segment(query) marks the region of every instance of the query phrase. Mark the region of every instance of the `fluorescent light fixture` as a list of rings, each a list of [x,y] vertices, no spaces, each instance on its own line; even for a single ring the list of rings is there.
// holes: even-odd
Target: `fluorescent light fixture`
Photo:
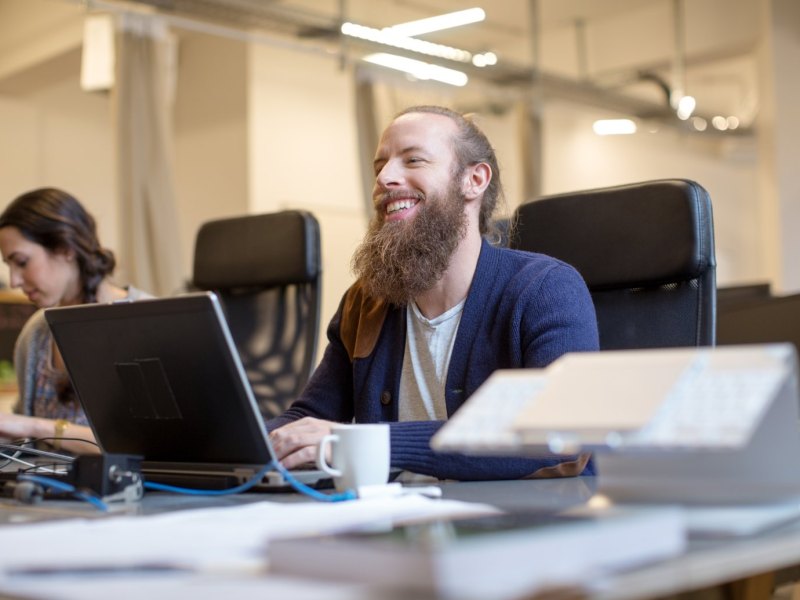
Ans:
[[[439,58],[443,58],[459,62],[470,63],[472,56],[471,52],[464,50],[396,34],[386,30],[381,30],[360,25],[354,23],[346,22],[341,27],[342,34],[357,38],[411,51]]]
[[[677,109],[677,116],[682,120],[686,120],[690,117],[694,110],[696,106],[696,101],[694,97],[689,95],[684,95],[686,96],[682,96],[678,102]]]
[[[386,53],[376,53],[364,57],[363,61],[408,73],[420,80],[432,80],[460,87],[466,85],[469,77],[463,72],[428,63],[414,59]]]
[[[113,88],[115,77],[115,29],[113,15],[107,14],[90,14],[85,17],[84,24],[80,84],[83,91],[105,91]]]
[[[637,131],[636,123],[630,119],[607,119],[594,121],[593,130],[597,135],[617,135],[632,134]]]
[[[478,67],[482,67],[489,66],[497,64],[497,55],[492,52],[486,52],[481,54],[477,54],[472,57],[472,62],[474,66]]]
[[[728,122],[726,118],[722,116],[718,115],[712,118],[712,124],[715,129],[722,131],[728,130]]]
[[[479,8],[468,9],[404,23],[385,28],[384,31],[389,31],[397,35],[411,37],[482,21],[486,18],[485,10]]]

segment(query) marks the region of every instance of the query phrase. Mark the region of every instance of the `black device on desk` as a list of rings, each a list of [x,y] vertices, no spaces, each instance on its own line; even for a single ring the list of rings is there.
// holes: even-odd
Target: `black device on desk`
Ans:
[[[141,457],[111,454],[69,456],[41,450],[28,445],[0,444],[0,451],[9,458],[0,471],[0,488],[2,494],[27,504],[35,503],[45,498],[76,498],[87,499],[87,493],[102,503],[115,500],[132,501],[142,498],[143,488],[140,473]],[[11,463],[25,464],[22,468],[9,468]]]
[[[210,292],[124,303],[97,304],[47,309],[45,314],[78,397],[88,417],[100,448],[107,453],[143,455],[142,472],[146,480],[190,487],[221,489],[246,482],[275,458],[268,436],[216,295]],[[318,484],[329,477],[319,470],[293,472],[296,479],[308,484]],[[283,487],[287,484],[275,471],[268,473],[260,487]]]

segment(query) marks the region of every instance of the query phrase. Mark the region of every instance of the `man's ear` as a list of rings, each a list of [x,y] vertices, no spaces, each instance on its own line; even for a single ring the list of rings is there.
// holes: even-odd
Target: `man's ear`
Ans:
[[[471,200],[482,197],[492,178],[492,171],[490,165],[484,162],[471,165],[466,169],[465,177],[463,182],[464,188],[463,192],[465,200]]]

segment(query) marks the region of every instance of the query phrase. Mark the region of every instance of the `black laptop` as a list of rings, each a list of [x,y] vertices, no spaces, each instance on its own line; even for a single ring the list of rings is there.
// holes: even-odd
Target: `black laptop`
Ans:
[[[189,487],[220,488],[241,484],[252,477],[274,458],[268,436],[216,295],[210,292],[164,298],[52,308],[44,312],[74,387],[103,452],[143,456],[143,474],[147,480]],[[300,470],[292,473],[304,483],[314,485],[327,475],[320,471]],[[258,488],[286,487],[286,482],[277,471],[270,471]]]

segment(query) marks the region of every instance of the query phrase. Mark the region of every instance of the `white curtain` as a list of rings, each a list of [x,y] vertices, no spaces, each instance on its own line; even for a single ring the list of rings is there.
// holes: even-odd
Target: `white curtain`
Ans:
[[[156,295],[173,294],[182,287],[180,234],[173,177],[172,124],[171,116],[175,83],[175,42],[163,21],[150,16],[127,14],[120,17],[117,37],[116,80],[113,105],[115,112],[118,154],[117,159],[121,225],[120,263],[130,283]]]

